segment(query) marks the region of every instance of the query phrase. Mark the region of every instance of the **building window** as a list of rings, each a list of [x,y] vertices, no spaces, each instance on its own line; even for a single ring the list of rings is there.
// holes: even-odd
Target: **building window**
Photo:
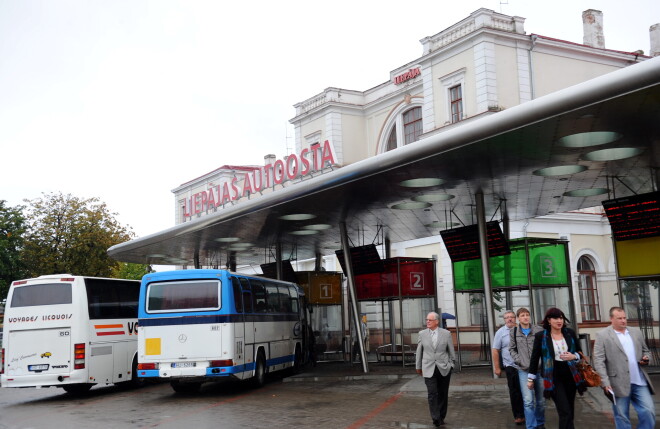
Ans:
[[[462,88],[461,84],[450,88],[449,89],[450,106],[451,114],[451,123],[455,123],[460,121],[463,117],[463,111]]]
[[[389,151],[416,141],[421,137],[423,130],[422,110],[420,106],[416,106],[411,108],[396,116],[392,127],[384,144],[384,151]]]
[[[598,301],[598,293],[597,288],[596,275],[593,264],[586,255],[579,258],[577,265],[581,312],[583,321],[600,321],[600,315]]]
[[[476,326],[483,326],[486,322],[485,310],[484,297],[483,293],[469,293],[470,315],[470,321],[471,325]]]
[[[396,124],[392,129],[388,138],[387,142],[386,151],[394,150],[397,146],[397,139]]]
[[[469,113],[465,111],[466,107],[463,102],[466,98],[465,89],[465,78],[467,70],[466,68],[461,68],[440,78],[440,83],[444,89],[444,94],[446,94],[446,120],[445,125],[447,125],[461,121],[467,117]]]
[[[422,126],[421,107],[417,107],[407,111],[403,114],[404,136],[404,144],[408,144],[418,140],[422,133]]]
[[[656,294],[660,284],[659,280],[621,280],[621,290],[623,297],[623,307],[626,313],[627,319],[641,326],[652,326],[654,321],[652,299],[653,294]]]

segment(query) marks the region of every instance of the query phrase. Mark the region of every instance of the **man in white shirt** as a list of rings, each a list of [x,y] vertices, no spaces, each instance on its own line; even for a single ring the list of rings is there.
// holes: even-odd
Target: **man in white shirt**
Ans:
[[[503,316],[505,324],[497,331],[494,337],[492,349],[492,355],[494,366],[494,372],[499,377],[504,372],[507,379],[511,407],[515,423],[521,426],[525,421],[525,417],[523,405],[523,401],[518,374],[518,367],[512,358],[509,345],[510,344],[511,330],[516,327],[516,315],[512,310],[507,310]]]
[[[650,395],[654,394],[654,389],[648,376],[642,367],[649,364],[649,350],[644,341],[641,331],[633,327],[628,327],[625,311],[619,307],[611,307],[610,312],[611,326],[604,329],[597,333],[594,348],[593,368],[600,374],[602,381],[601,385],[606,392],[612,391],[615,398],[613,405],[616,429],[632,429],[629,414],[630,403],[634,407],[638,415],[638,429],[655,429],[655,412],[653,400]]]

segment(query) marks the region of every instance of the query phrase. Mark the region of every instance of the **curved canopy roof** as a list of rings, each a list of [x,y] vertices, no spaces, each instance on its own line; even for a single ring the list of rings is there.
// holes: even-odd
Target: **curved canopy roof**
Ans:
[[[369,243],[381,231],[392,243],[431,236],[453,223],[472,224],[476,191],[484,192],[487,219],[505,206],[511,221],[596,206],[606,199],[654,191],[660,170],[660,58],[655,58],[430,136],[404,147],[349,165],[262,196],[244,201],[197,219],[148,236],[114,246],[108,250],[110,256],[121,261],[137,263],[191,265],[195,259],[203,265],[226,265],[230,251],[235,253],[237,265],[270,263],[275,243],[281,243],[283,258],[300,260],[314,257],[317,253],[330,254],[339,247],[339,222],[345,222],[351,239],[356,243],[364,237]],[[282,215],[307,214],[315,216],[305,220],[283,220]],[[402,186],[425,184],[413,179],[440,179],[428,187]],[[410,209],[399,203],[415,203]],[[247,244],[241,247],[230,239]]]

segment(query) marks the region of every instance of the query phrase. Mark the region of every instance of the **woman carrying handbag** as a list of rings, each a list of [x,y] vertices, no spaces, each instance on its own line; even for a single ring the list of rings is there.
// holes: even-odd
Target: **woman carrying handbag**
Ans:
[[[536,334],[531,358],[528,379],[528,388],[533,388],[535,378],[539,376],[543,378],[544,392],[544,397],[553,399],[558,413],[560,429],[574,429],[574,405],[576,392],[582,395],[586,388],[585,382],[581,376],[576,365],[580,358],[581,347],[574,331],[566,327],[568,321],[563,311],[557,308],[549,308],[542,323],[544,329]],[[539,361],[541,361],[541,366],[539,369]]]

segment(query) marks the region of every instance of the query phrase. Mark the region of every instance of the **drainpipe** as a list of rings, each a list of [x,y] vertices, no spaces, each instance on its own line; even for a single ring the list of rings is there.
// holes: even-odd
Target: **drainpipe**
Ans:
[[[528,51],[529,72],[530,84],[530,88],[531,100],[535,99],[534,82],[533,63],[532,56],[532,52],[535,47],[536,42],[539,36],[535,35],[531,35],[530,39],[531,41],[531,45]]]

